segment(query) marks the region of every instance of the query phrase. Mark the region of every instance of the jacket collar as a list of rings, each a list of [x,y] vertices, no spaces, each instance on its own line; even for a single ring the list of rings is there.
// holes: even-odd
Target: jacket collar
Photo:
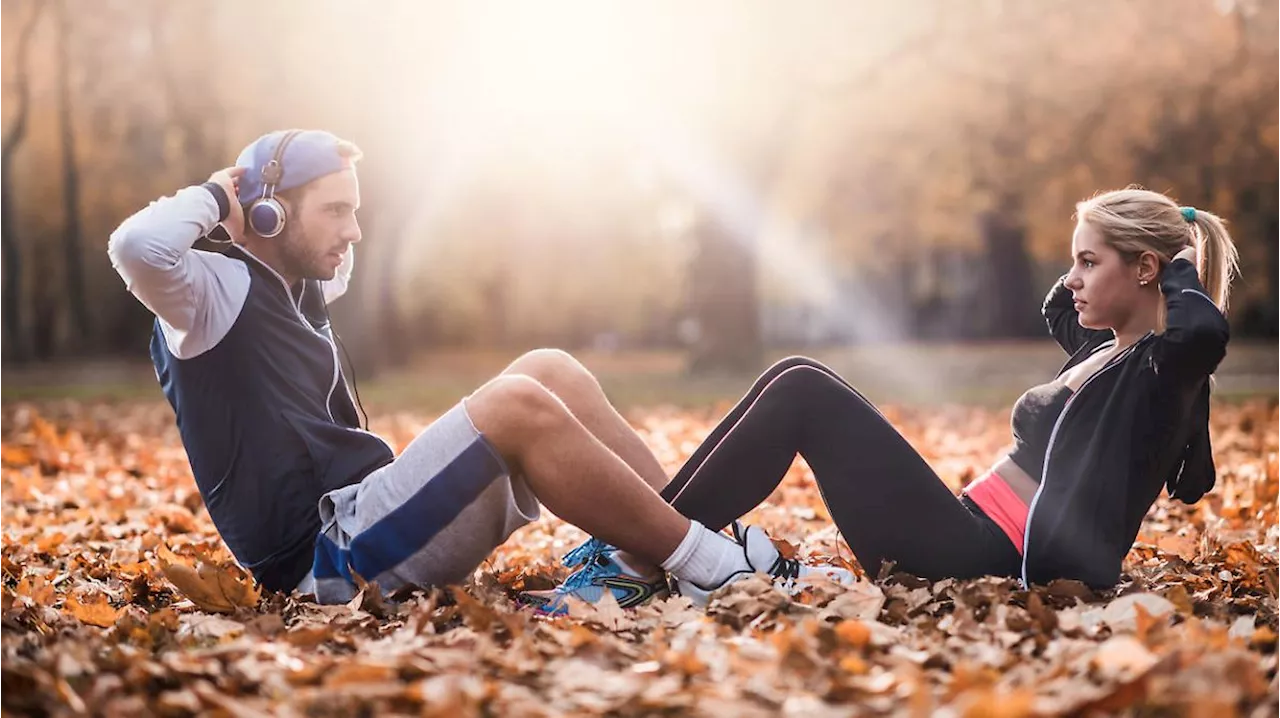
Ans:
[[[302,298],[306,288],[306,281],[301,282],[301,288],[296,295],[283,277],[273,268],[245,247],[237,244],[232,247],[229,251],[239,253],[246,263],[275,280],[275,286],[279,286],[295,305],[300,307]]]

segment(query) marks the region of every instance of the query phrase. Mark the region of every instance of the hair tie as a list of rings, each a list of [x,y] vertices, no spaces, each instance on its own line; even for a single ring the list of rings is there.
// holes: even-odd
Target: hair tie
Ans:
[[[1189,206],[1180,207],[1180,211],[1185,221],[1189,223],[1194,223],[1196,218],[1196,208]]]

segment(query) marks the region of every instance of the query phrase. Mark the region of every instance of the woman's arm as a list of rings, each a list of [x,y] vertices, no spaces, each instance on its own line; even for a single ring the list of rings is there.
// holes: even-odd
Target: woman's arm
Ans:
[[[1073,355],[1083,346],[1098,335],[1107,333],[1096,330],[1086,329],[1079,324],[1078,313],[1075,309],[1071,291],[1065,287],[1066,275],[1062,275],[1048,293],[1042,306],[1042,312],[1051,335],[1067,353]]]
[[[1213,488],[1216,482],[1216,468],[1214,463],[1209,429],[1206,420],[1192,435],[1178,463],[1166,484],[1170,496],[1188,504],[1193,504]]]
[[[1157,372],[1164,376],[1175,376],[1190,380],[1197,380],[1213,373],[1225,355],[1230,333],[1229,325],[1225,317],[1206,292],[1198,277],[1196,267],[1184,256],[1180,255],[1163,269],[1160,282],[1166,309],[1165,330],[1154,349],[1153,362]]]

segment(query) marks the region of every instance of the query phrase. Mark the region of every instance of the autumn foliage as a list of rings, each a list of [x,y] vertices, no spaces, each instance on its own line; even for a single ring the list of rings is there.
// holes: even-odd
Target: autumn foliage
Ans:
[[[1008,579],[926,582],[889,570],[846,589],[817,584],[793,601],[761,581],[745,581],[716,596],[706,612],[678,597],[626,612],[609,602],[562,619],[536,618],[510,599],[520,587],[547,587],[566,573],[556,561],[582,534],[550,516],[518,532],[465,586],[420,590],[385,599],[369,587],[348,605],[318,606],[298,597],[261,592],[230,558],[204,512],[167,407],[154,404],[9,404],[3,410],[3,707],[6,713],[131,715],[412,713],[426,715],[927,715],[948,706],[949,715],[1008,717],[1090,712],[1216,716],[1275,715],[1277,703],[1277,408],[1274,399],[1214,406],[1212,426],[1219,476],[1217,488],[1195,507],[1161,499],[1150,513],[1117,589],[1100,593],[1069,581],[1024,590]],[[959,407],[910,410],[889,408],[887,414],[956,490],[985,467],[1008,438],[1007,411]],[[832,527],[806,467],[798,462],[778,492],[752,515],[788,551],[812,561],[848,562],[852,556]],[[673,470],[709,429],[714,416],[654,409],[630,416],[664,464]],[[373,425],[401,449],[430,417],[397,413]]]

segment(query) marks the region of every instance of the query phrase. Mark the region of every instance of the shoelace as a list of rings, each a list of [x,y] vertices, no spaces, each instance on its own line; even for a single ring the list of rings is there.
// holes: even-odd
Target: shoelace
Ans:
[[[789,581],[793,581],[799,578],[800,569],[801,565],[799,561],[794,559],[787,559],[779,555],[771,567],[768,572],[771,576]]]
[[[562,565],[569,567],[579,566],[590,562],[603,553],[614,550],[612,546],[592,536],[589,540],[567,553],[562,560]]]
[[[585,566],[572,574],[556,589],[558,593],[568,593],[580,588],[591,585],[595,577],[608,568],[612,562],[602,553],[596,553]]]

